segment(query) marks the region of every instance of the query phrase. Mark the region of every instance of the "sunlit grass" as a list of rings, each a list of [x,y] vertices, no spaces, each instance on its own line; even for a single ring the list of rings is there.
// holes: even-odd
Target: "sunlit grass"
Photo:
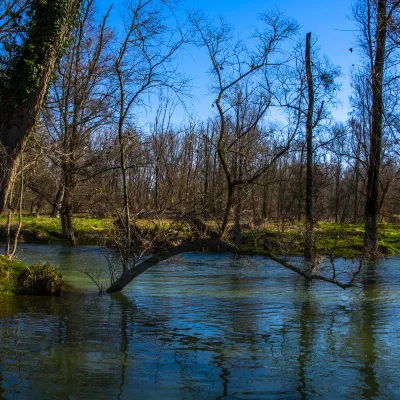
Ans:
[[[35,286],[43,278],[49,279],[49,284],[51,287],[51,292],[54,293],[59,286],[60,289],[63,282],[61,274],[52,266],[48,263],[44,262],[37,265],[32,266],[24,264],[18,260],[14,259],[10,259],[4,256],[0,255],[0,293],[6,293],[10,294],[14,293],[21,294],[43,294],[38,292],[39,288]]]
[[[360,224],[325,222],[318,222],[315,228],[315,249],[318,254],[325,255],[332,254],[336,256],[350,257],[359,255],[363,251],[364,231],[364,225]],[[304,250],[304,238],[305,228],[303,223],[286,225],[276,224],[271,223],[260,229],[253,229],[246,232],[248,236],[242,248],[246,251],[253,249],[256,251],[263,251],[263,246],[264,236],[266,233],[271,246],[275,252],[290,254],[303,254]],[[386,222],[379,224],[379,242],[380,250],[383,254],[390,255],[400,254],[400,225]]]
[[[264,236],[267,232],[268,239],[275,252],[283,254],[303,254],[304,234],[305,227],[303,223],[282,224],[270,222],[261,227],[255,228],[250,225],[245,226],[244,232],[245,239],[241,249],[245,251],[264,251]],[[360,254],[363,248],[364,228],[363,224],[339,223],[320,221],[315,228],[315,244],[317,253],[349,257]],[[22,229],[35,234],[35,240],[49,243],[58,242],[67,240],[62,236],[61,222],[59,218],[24,216]],[[102,244],[113,219],[80,218],[74,217],[73,224],[80,244]],[[390,255],[400,254],[400,224],[388,223],[379,224],[379,243],[382,253]],[[137,219],[136,223],[139,227],[147,229],[182,229],[177,238],[184,239],[188,236],[188,231],[181,227],[172,220],[166,219]],[[6,216],[0,216],[0,228],[5,228]],[[217,223],[210,221],[212,227],[217,229]],[[17,223],[17,218],[14,218],[14,227]]]

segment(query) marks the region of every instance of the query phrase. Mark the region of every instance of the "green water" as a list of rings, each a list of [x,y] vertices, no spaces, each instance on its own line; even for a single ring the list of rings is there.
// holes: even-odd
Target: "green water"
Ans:
[[[367,272],[364,288],[346,291],[320,282],[311,286],[298,277],[267,260],[255,258],[248,264],[224,255],[187,255],[173,263],[164,264],[149,270],[125,289],[124,294],[99,297],[88,279],[73,270],[74,266],[97,268],[104,265],[104,259],[96,247],[71,248],[57,245],[45,246],[25,245],[20,248],[20,259],[31,262],[47,259],[59,265],[68,283],[85,290],[58,298],[38,298],[11,296],[0,296],[0,399],[400,399],[400,259],[392,258],[371,267]]]

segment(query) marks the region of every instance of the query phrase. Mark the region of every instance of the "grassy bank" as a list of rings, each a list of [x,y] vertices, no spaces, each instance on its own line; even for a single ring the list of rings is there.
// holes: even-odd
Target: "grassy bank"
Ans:
[[[28,242],[51,243],[68,243],[62,233],[60,218],[40,217],[24,216],[22,225],[21,236],[22,240]],[[109,220],[104,219],[80,218],[74,218],[73,224],[80,244],[100,244],[102,238],[104,234],[106,227],[109,223]],[[5,230],[6,220],[6,216],[0,216],[0,233],[4,234]],[[18,223],[14,222],[11,227],[15,229]],[[15,222],[18,219],[14,217]]]
[[[269,243],[276,253],[296,255],[303,254],[304,232],[304,224],[284,224],[268,223],[263,226],[256,228],[244,224],[243,234],[244,238],[242,250],[246,252],[257,251],[262,251],[264,247],[265,235]],[[363,246],[364,228],[362,224],[356,224],[324,222],[319,222],[315,229],[315,246],[318,254],[325,255],[332,253],[336,256],[350,257],[361,253]],[[56,218],[42,217],[25,217],[23,218],[22,233],[23,240],[44,243],[68,243],[62,234],[60,220]],[[74,218],[74,227],[80,244],[102,244],[111,220],[105,219],[81,218]],[[379,239],[380,248],[383,254],[392,255],[400,254],[400,224],[382,223],[378,225],[380,230]],[[154,222],[147,220],[139,220],[138,224],[143,227],[154,227]],[[5,216],[0,218],[0,231],[5,229]],[[178,236],[183,239],[189,234],[183,232]]]
[[[315,228],[315,250],[317,254],[324,255],[332,254],[336,256],[349,257],[360,255],[363,249],[364,231],[364,226],[359,224],[324,222],[319,222]],[[245,251],[262,251],[264,247],[264,238],[266,236],[269,243],[276,253],[280,254],[297,255],[303,254],[304,250],[304,225],[300,224],[287,225],[283,227],[277,224],[269,224],[261,229],[249,229],[244,232],[246,237],[241,249]],[[391,223],[381,223],[379,226],[379,243],[380,251],[386,255],[396,255],[400,254],[400,225]]]
[[[58,293],[61,291],[63,282],[61,274],[55,270],[52,266],[47,263],[42,263],[38,265],[30,266],[23,263],[17,260],[12,260],[0,255],[0,293],[35,295],[53,295]]]

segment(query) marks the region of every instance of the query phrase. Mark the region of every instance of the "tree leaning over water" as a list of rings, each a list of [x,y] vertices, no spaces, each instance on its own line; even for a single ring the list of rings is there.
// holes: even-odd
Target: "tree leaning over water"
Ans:
[[[287,62],[281,51],[281,43],[291,37],[297,31],[297,24],[279,13],[263,14],[264,30],[257,31],[256,36],[260,42],[256,52],[249,51],[243,43],[232,43],[232,37],[229,27],[223,23],[214,28],[203,14],[192,14],[190,18],[197,35],[199,47],[204,48],[209,58],[213,92],[216,96],[215,105],[217,109],[215,140],[213,144],[225,184],[225,193],[221,196],[224,202],[223,213],[216,229],[192,212],[178,214],[174,217],[190,227],[192,233],[191,237],[177,245],[173,245],[162,251],[150,251],[149,257],[141,257],[147,254],[138,246],[134,255],[130,253],[134,246],[122,246],[127,256],[134,260],[129,264],[123,260],[122,273],[114,281],[113,277],[107,293],[119,292],[134,279],[149,268],[163,261],[182,253],[200,251],[240,253],[239,248],[230,242],[229,231],[230,214],[233,208],[235,192],[241,187],[255,183],[281,159],[285,156],[298,132],[302,114],[304,110],[294,102],[297,115],[293,124],[280,131],[280,140],[266,152],[252,160],[248,148],[249,142],[252,147],[273,143],[267,129],[265,136],[260,135],[262,120],[272,105],[276,95],[274,85],[270,80],[271,74],[270,70],[284,66]],[[288,269],[300,275],[309,281],[320,280],[331,283],[343,288],[355,286],[355,279],[361,270],[362,264],[350,275],[348,282],[342,282],[332,262],[332,275],[329,277],[317,271],[314,264],[305,270],[275,255],[266,239],[263,254]],[[323,116],[323,100],[319,112],[318,122]]]
[[[0,176],[0,213],[4,210],[7,204],[13,180],[17,170],[20,155],[28,137],[35,125],[58,61],[66,45],[82,0],[33,0],[25,2],[21,2],[16,12],[21,14],[19,19],[24,22],[18,30],[8,29],[2,36],[0,76],[0,143],[1,147],[0,162],[1,167]],[[6,0],[0,2],[0,12],[4,17],[5,21],[15,19],[15,13],[6,13],[10,2]],[[15,26],[11,20],[9,26]]]

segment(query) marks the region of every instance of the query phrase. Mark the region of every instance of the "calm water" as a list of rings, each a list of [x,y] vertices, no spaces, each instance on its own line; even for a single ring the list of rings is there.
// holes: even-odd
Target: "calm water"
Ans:
[[[267,260],[255,257],[249,264],[225,255],[187,255],[174,262],[161,265],[148,271],[127,287],[123,294],[99,297],[88,279],[73,270],[74,266],[97,268],[105,263],[97,247],[70,248],[56,245],[46,246],[23,245],[19,255],[22,260],[32,262],[45,258],[59,265],[69,283],[86,291],[57,298],[0,297],[0,399],[400,399],[400,260],[393,258],[370,268],[364,289],[342,290],[323,283],[310,286],[296,276]]]

